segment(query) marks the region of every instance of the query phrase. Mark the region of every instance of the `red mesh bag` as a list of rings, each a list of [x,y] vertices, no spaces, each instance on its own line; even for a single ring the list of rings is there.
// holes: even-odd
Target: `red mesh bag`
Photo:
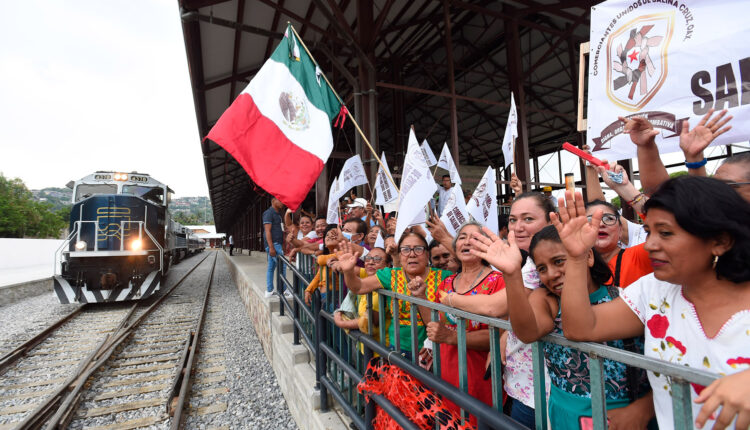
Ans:
[[[462,425],[460,417],[455,415],[444,406],[442,399],[405,371],[380,359],[372,359],[369,364],[363,379],[358,385],[358,391],[364,395],[369,403],[369,396],[374,394],[381,395],[397,406],[406,417],[420,428],[426,430],[431,430],[435,428],[435,422],[439,422],[439,428],[447,430],[476,429],[468,423]],[[376,416],[372,424],[376,430],[397,430],[401,428],[386,412],[376,406]]]

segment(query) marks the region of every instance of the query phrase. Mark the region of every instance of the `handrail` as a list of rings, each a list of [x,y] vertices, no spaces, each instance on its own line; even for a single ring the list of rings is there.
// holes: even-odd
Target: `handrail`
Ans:
[[[488,411],[474,408],[475,404],[467,401],[466,339],[465,328],[469,320],[490,326],[490,346],[494,414],[501,410],[502,377],[500,373],[499,330],[512,330],[512,324],[507,320],[476,314],[441,304],[379,288],[377,294],[392,299],[394,308],[402,301],[410,303],[411,315],[412,344],[404,347],[412,352],[411,362],[399,356],[390,361],[460,406],[471,407],[468,412],[484,418],[483,423],[489,418],[491,426],[500,424],[487,415]],[[593,421],[595,429],[606,429],[606,401],[604,387],[604,359],[609,359],[670,377],[672,387],[675,428],[686,428],[692,425],[690,383],[707,386],[721,376],[716,374],[596,343],[571,341],[560,335],[551,333],[531,344],[533,359],[537,429],[547,430],[543,342],[570,347],[589,355],[591,383]],[[321,394],[321,410],[327,410],[327,401],[322,401],[330,389],[338,402],[346,401],[345,395],[327,375],[334,368],[350,377],[362,375],[351,367],[332,345],[346,338],[364,346],[365,357],[372,356],[373,352],[389,356],[385,341],[386,299],[379,300],[379,325],[381,344],[370,336],[356,331],[345,335],[342,330],[333,327],[333,306],[337,293],[340,302],[342,290],[337,288],[330,272],[327,280],[328,290],[326,304],[320,304],[320,294],[314,294],[314,302],[319,305],[312,311],[306,307],[298,295],[300,286],[306,287],[311,277],[313,265],[307,256],[300,255],[302,270],[298,270],[283,256],[279,256],[279,265],[283,264],[293,272],[293,282],[278,276],[278,292],[281,297],[281,284],[293,290],[295,310],[290,315],[294,321],[295,340],[299,331],[316,359],[316,378]],[[434,376],[416,366],[416,333],[417,309],[417,305],[430,308],[433,320],[442,312],[451,313],[456,319],[458,324],[459,388],[440,380],[440,347],[434,346]],[[397,351],[401,348],[399,336],[400,318],[392,314],[394,339],[389,339]],[[311,318],[317,344],[305,332],[299,319],[302,315]],[[372,293],[367,293],[368,326],[372,334],[373,317]],[[371,423],[365,422],[358,416],[352,418],[356,425],[371,428]],[[292,306],[282,298],[282,309],[291,310]],[[343,408],[349,414],[356,412],[350,404]],[[385,410],[392,410],[386,405]]]

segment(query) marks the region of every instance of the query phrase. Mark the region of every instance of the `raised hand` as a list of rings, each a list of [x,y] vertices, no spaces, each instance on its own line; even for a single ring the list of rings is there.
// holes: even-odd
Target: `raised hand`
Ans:
[[[510,186],[516,196],[522,193],[522,182],[517,176],[514,172],[511,176]]]
[[[515,234],[512,230],[508,236],[508,243],[506,243],[485,226],[482,231],[490,237],[486,237],[478,232],[473,233],[470,241],[471,247],[470,252],[474,255],[480,257],[494,266],[503,273],[507,275],[521,271],[522,256],[515,240]]]
[[[359,253],[354,252],[351,244],[347,241],[342,241],[340,244],[336,253],[338,262],[339,269],[343,272],[347,272],[353,270],[356,265],[357,260]]]
[[[727,113],[726,109],[720,112],[715,118],[711,119],[714,109],[710,109],[708,113],[702,118],[693,130],[690,130],[689,122],[685,120],[681,131],[679,145],[688,161],[702,161],[702,151],[715,139],[730,130],[733,126],[722,127],[734,117],[732,115],[722,119]]]
[[[423,280],[419,275],[413,279],[411,279],[407,285],[413,297],[426,298],[425,293],[427,286],[423,281]]]
[[[654,143],[654,137],[660,133],[656,130],[655,130],[650,122],[644,118],[640,117],[629,118],[619,117],[620,121],[624,121],[625,125],[622,134],[629,134],[632,142],[638,146],[646,146]]]
[[[447,240],[452,240],[452,236],[450,234],[442,221],[438,216],[436,212],[433,211],[430,217],[426,222],[427,227],[435,241],[440,242]]]
[[[366,213],[371,214],[373,211],[373,206],[368,202],[365,209],[366,211]]]
[[[632,186],[630,182],[626,171],[623,166],[616,163],[612,169],[614,173],[622,173],[622,183],[616,183],[610,178],[609,171],[605,168],[601,166],[597,166],[596,169],[599,174],[602,178],[606,185],[615,190],[622,187]]]
[[[572,192],[565,190],[565,199],[559,198],[559,215],[554,213],[550,214],[551,221],[557,230],[560,237],[568,253],[570,258],[580,258],[588,255],[588,251],[593,247],[596,241],[600,224],[603,214],[603,210],[597,209],[592,215],[591,222],[587,218],[583,199],[581,193],[575,193],[575,201]]]
[[[374,210],[372,215],[373,219],[377,222],[382,222],[383,220],[382,213],[379,211],[381,210]]]

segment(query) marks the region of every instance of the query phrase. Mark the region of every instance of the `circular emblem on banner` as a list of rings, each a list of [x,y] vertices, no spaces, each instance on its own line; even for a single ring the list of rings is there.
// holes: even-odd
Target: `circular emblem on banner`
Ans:
[[[305,99],[298,97],[291,92],[282,92],[279,97],[279,104],[283,119],[284,124],[288,127],[294,130],[301,131],[309,128],[310,122],[309,113]]]

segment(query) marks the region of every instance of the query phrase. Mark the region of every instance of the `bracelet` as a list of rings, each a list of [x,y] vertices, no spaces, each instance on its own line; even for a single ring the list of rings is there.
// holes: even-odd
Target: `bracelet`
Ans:
[[[628,205],[632,207],[635,204],[641,201],[645,196],[645,194],[641,192],[642,193],[637,194],[633,199],[627,202]]]
[[[698,169],[706,165],[708,160],[704,157],[702,161],[694,162],[685,162],[685,166],[689,169]]]

